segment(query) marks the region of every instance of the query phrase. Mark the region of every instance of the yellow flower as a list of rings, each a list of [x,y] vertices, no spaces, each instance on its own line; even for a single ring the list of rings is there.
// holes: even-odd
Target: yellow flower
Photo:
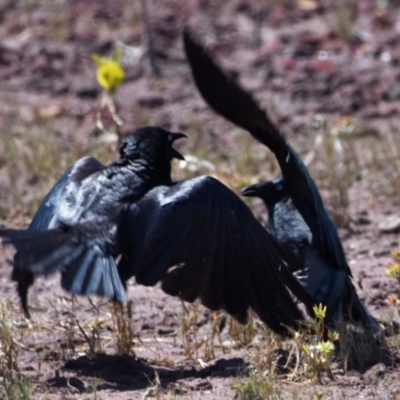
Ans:
[[[93,54],[92,57],[98,66],[96,77],[98,82],[104,89],[108,90],[112,90],[119,86],[123,80],[125,76],[125,74],[119,60],[120,58],[120,52],[116,51],[111,59],[103,57],[97,54]]]
[[[338,333],[334,331],[328,330],[328,338],[331,342],[335,342],[335,341],[339,340],[339,335]]]
[[[330,355],[334,350],[334,346],[332,342],[328,341],[324,342],[319,342],[319,350],[320,352],[325,354],[326,355]]]
[[[388,266],[385,273],[387,277],[392,277],[400,281],[400,263],[396,262],[394,262]]]
[[[314,305],[313,308],[314,313],[316,318],[319,319],[323,319],[326,317],[327,307],[328,306],[324,306],[320,303],[319,305]]]

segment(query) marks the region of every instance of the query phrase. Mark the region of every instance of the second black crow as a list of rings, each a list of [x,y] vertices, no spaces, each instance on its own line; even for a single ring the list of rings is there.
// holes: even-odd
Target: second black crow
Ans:
[[[304,265],[305,259],[312,259],[312,266],[308,271],[308,276],[302,280],[312,292],[318,293],[321,289],[320,298],[327,306],[330,325],[336,327],[336,323],[349,315],[355,319],[361,321],[364,326],[375,334],[380,330],[375,320],[368,312],[358,297],[351,280],[351,273],[336,228],[324,207],[320,194],[305,165],[298,154],[286,140],[279,130],[249,94],[242,89],[232,78],[227,76],[214,62],[203,47],[194,40],[193,35],[185,30],[184,37],[185,50],[192,69],[194,80],[200,92],[208,104],[216,111],[230,121],[248,131],[252,136],[265,145],[275,154],[283,175],[283,180],[277,183],[281,186],[284,201],[276,200],[277,207],[272,210],[275,229],[272,231],[290,255],[301,257],[297,260]],[[274,197],[282,194],[274,192]]]
[[[327,306],[328,311],[328,324],[335,329],[335,321],[360,322],[374,332],[379,332],[379,327],[374,318],[370,315],[362,302],[357,295],[356,290],[349,277],[345,271],[332,267],[330,260],[322,253],[319,247],[314,245],[312,233],[300,213],[296,208],[286,189],[284,179],[276,179],[271,181],[248,186],[242,190],[242,195],[250,197],[257,197],[263,200],[268,211],[269,219],[269,227],[273,235],[282,247],[286,251],[298,260],[301,267],[292,271],[306,289],[318,302]]]

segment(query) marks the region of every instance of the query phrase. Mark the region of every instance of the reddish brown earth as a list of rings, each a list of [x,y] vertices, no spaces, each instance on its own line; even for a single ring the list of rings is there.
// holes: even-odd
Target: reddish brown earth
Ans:
[[[384,158],[381,153],[399,143],[398,121],[400,110],[399,66],[400,62],[400,5],[395,2],[358,1],[355,6],[337,6],[336,2],[311,0],[264,2],[249,0],[222,2],[202,0],[150,2],[148,6],[149,22],[161,77],[155,76],[146,56],[137,64],[126,65],[126,80],[118,90],[120,113],[125,122],[124,130],[151,123],[186,131],[191,136],[181,152],[210,160],[211,165],[197,165],[200,172],[213,173],[238,189],[245,182],[270,178],[279,172],[265,149],[208,109],[194,87],[182,48],[181,34],[184,24],[190,25],[217,60],[260,100],[304,157],[313,149],[320,114],[326,119],[329,129],[344,115],[356,120],[358,154],[376,160],[360,163],[361,169],[349,168],[351,178],[347,224],[340,233],[359,293],[373,315],[381,320],[398,319],[397,310],[386,300],[389,293],[399,293],[398,282],[385,276],[385,269],[391,260],[390,251],[400,248],[397,232],[383,233],[378,228],[381,223],[387,226],[388,218],[399,215],[399,182],[395,157]],[[110,306],[80,298],[73,301],[59,288],[58,277],[37,280],[30,296],[33,318],[28,324],[19,313],[17,294],[9,278],[12,253],[5,249],[1,255],[0,296],[2,303],[9,299],[12,316],[27,334],[18,356],[19,370],[32,381],[32,399],[72,399],[95,398],[93,392],[101,399],[137,399],[152,395],[160,398],[225,399],[234,397],[238,376],[245,375],[252,348],[235,345],[227,329],[223,330],[220,343],[215,340],[215,353],[209,358],[204,345],[189,357],[181,333],[183,309],[179,300],[167,296],[157,288],[147,288],[131,283],[128,294],[133,303],[134,355],[116,356],[116,334]],[[129,0],[24,2],[3,0],[0,4],[0,123],[4,126],[23,121],[27,126],[39,128],[50,120],[67,153],[79,145],[88,155],[92,138],[96,136],[95,117],[101,93],[95,79],[92,53],[108,54],[117,40],[134,47],[143,43],[144,25],[136,4]],[[283,376],[276,385],[285,393],[281,398],[349,398],[400,399],[399,365],[394,351],[392,361],[377,359],[365,368],[335,373],[335,381],[319,385],[302,377],[293,382]],[[2,179],[8,166],[1,157],[0,194],[3,226],[26,226],[38,201],[32,193],[52,185],[45,175],[26,169],[12,182]],[[335,212],[333,189],[322,154],[310,166],[331,212]],[[197,320],[198,342],[209,334],[212,317],[206,309],[199,308]],[[101,347],[95,356],[77,325],[88,335],[98,332]],[[258,201],[251,203],[257,215],[265,222],[266,215]],[[176,177],[190,176],[193,172],[175,167]],[[55,176],[62,175],[65,165],[50,167]],[[159,376],[162,391],[149,391]],[[9,192],[16,190],[20,193],[18,200],[10,200]]]

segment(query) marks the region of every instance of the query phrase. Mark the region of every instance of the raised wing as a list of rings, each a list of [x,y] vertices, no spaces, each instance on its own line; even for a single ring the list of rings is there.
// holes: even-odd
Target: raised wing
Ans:
[[[325,209],[320,195],[317,188],[301,158],[285,139],[276,126],[271,122],[266,114],[248,93],[243,90],[234,80],[226,75],[212,60],[203,47],[194,40],[191,34],[186,30],[184,34],[184,42],[186,54],[191,67],[195,83],[206,102],[217,112],[230,121],[248,131],[254,137],[273,151],[281,168],[288,192],[297,208],[311,230],[314,244],[320,248],[322,253],[334,268],[344,271],[351,276],[351,272],[346,260],[344,253],[336,228]]]
[[[51,229],[58,226],[58,206],[60,203],[61,198],[65,189],[71,181],[71,179],[76,180],[82,180],[96,172],[104,169],[104,165],[94,157],[84,157],[76,162],[70,167],[67,170],[57,182],[43,200],[35,214],[28,228],[28,229],[33,230]]]
[[[81,180],[90,175],[104,168],[104,164],[92,157],[85,157],[74,163],[62,176],[46,196],[40,205],[33,218],[27,230],[45,230],[58,227],[58,206],[61,202],[61,198],[66,187],[71,182],[71,178],[75,180]],[[28,304],[27,302],[28,290],[34,281],[34,273],[23,267],[19,268],[14,265],[12,275],[12,279],[18,282],[17,287],[23,309],[26,315],[29,316]],[[39,247],[44,245],[39,243]],[[17,252],[16,257],[20,257]]]
[[[288,326],[295,327],[303,317],[285,285],[311,309],[314,301],[289,272],[283,261],[281,251],[275,240],[259,223],[245,204],[230,190],[214,178],[204,176],[174,184],[170,187],[160,186],[152,190],[135,204],[130,206],[121,220],[118,241],[121,245],[123,256],[118,266],[121,278],[125,280],[134,275],[139,284],[154,285],[161,280],[164,292],[191,302],[198,298],[207,307],[213,310],[223,309],[244,323],[249,308],[253,309],[265,323],[278,333],[286,333]]]

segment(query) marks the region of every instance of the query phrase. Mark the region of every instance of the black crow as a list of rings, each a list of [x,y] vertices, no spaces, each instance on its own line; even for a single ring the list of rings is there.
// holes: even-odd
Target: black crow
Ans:
[[[248,186],[242,190],[242,195],[250,197],[257,197],[263,200],[267,208],[269,216],[269,227],[273,235],[285,250],[299,261],[301,268],[292,271],[307,290],[318,302],[327,306],[328,311],[328,322],[331,328],[335,328],[335,322],[340,320],[361,322],[375,333],[379,331],[378,324],[368,312],[358,296],[349,276],[346,272],[333,267],[329,259],[321,252],[319,247],[313,245],[313,236],[308,226],[294,204],[286,189],[283,178]]]
[[[297,210],[287,192],[283,178],[278,178],[269,182],[256,184],[248,186],[242,189],[241,194],[248,197],[257,197],[262,199],[268,211],[269,218],[268,222],[270,231],[281,245],[283,249],[294,256],[299,262],[299,266],[304,267],[307,257],[306,250],[312,243],[312,235],[310,230],[301,215]],[[344,272],[344,276],[348,275]]]
[[[29,315],[27,305],[27,290],[33,282],[34,275],[47,275],[59,270],[62,271],[61,285],[70,292],[87,295],[96,294],[122,301],[126,301],[126,294],[114,260],[119,253],[116,235],[122,212],[127,205],[140,199],[147,191],[160,184],[171,184],[171,158],[183,159],[183,156],[172,147],[174,141],[187,135],[168,131],[158,127],[146,127],[137,130],[123,141],[120,147],[120,158],[115,162],[106,166],[93,157],[86,157],[81,159],[68,169],[44,199],[27,230],[1,230],[2,244],[12,244],[16,249],[12,279],[18,282],[18,290],[25,313]]]
[[[290,225],[277,227],[276,221],[274,235],[279,228],[278,239],[292,255],[302,252],[298,261],[303,263],[305,258],[313,258],[312,267],[308,272],[307,287],[321,290],[321,299],[327,307],[331,321],[341,319],[347,310],[342,310],[343,301],[346,301],[346,308],[351,311],[351,316],[361,322],[375,333],[380,329],[376,322],[367,311],[359,299],[351,282],[351,272],[345,257],[342,245],[335,226],[324,207],[320,194],[305,165],[297,153],[250,95],[246,92],[231,78],[226,75],[213,61],[202,46],[195,41],[192,34],[187,29],[184,33],[185,49],[197,87],[208,104],[225,118],[248,131],[254,137],[269,148],[275,155],[282,171],[284,181],[278,181],[289,202],[284,210],[280,210],[279,217],[282,222]],[[293,242],[297,241],[297,235],[302,236],[301,245],[296,245],[293,252]],[[309,243],[306,256],[300,246]],[[274,219],[278,217],[275,210]],[[296,231],[291,230],[295,225]]]
[[[230,190],[216,179],[204,176],[173,184],[170,175],[170,161],[172,157],[183,158],[171,145],[174,140],[184,135],[166,131],[160,128],[143,128],[132,135],[121,144],[121,159],[107,167],[92,158],[85,158],[74,164],[63,176],[46,197],[36,214],[28,231],[0,230],[3,243],[13,245],[17,250],[14,260],[13,278],[19,282],[21,299],[26,310],[27,289],[32,282],[32,274],[46,275],[61,269],[63,287],[72,293],[104,295],[123,302],[126,298],[124,282],[134,276],[139,284],[154,285],[160,281],[165,292],[188,301],[198,299],[212,310],[223,309],[244,323],[249,308],[253,309],[265,323],[278,333],[286,334],[289,327],[295,327],[303,317],[285,285],[310,309],[315,302],[292,275],[285,264],[293,261],[283,253],[276,241],[255,218],[245,204]]]

